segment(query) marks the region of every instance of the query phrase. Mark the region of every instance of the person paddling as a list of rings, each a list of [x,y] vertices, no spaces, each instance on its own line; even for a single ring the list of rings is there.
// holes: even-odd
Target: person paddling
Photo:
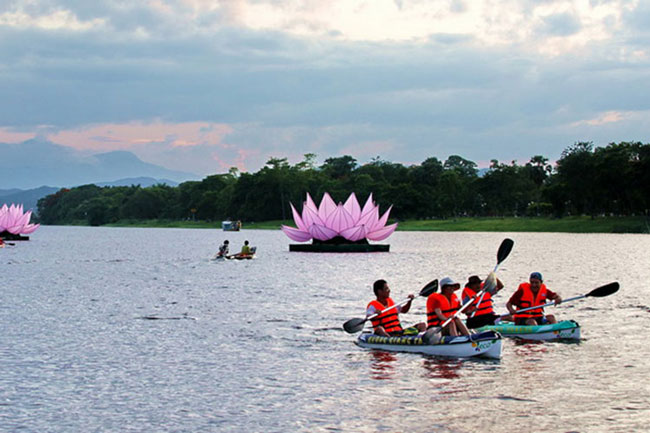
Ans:
[[[226,258],[229,252],[229,241],[225,239],[222,245],[220,245],[219,249],[214,258]]]
[[[427,300],[427,329],[439,326],[460,309],[461,305],[458,297],[453,293],[460,288],[460,284],[449,277],[445,277],[440,281],[441,293],[434,293],[429,296]],[[446,327],[442,329],[442,335],[458,336],[459,334],[466,335],[470,334],[468,329],[459,317],[455,317]]]
[[[521,309],[545,304],[547,300],[555,301],[555,305],[561,304],[562,299],[558,294],[548,289],[543,282],[542,274],[539,272],[532,272],[529,278],[529,282],[520,284],[517,291],[512,295],[506,306],[511,315],[514,317],[516,325],[532,325],[553,324],[558,323],[554,315],[544,315],[544,308],[535,309],[517,314],[515,308]]]
[[[472,304],[464,311],[468,316],[466,321],[466,325],[469,329],[473,329],[488,325],[493,325],[498,323],[502,320],[513,320],[508,316],[502,318],[494,313],[492,294],[486,291],[482,298],[475,299]],[[467,303],[474,296],[484,288],[484,283],[477,275],[469,276],[469,278],[462,293],[463,304]],[[497,277],[496,282],[495,294],[504,288],[503,284]]]
[[[415,296],[411,294],[408,295],[409,300],[406,304],[393,308],[370,320],[373,326],[374,334],[388,337],[393,336],[410,335],[414,335],[425,330],[425,323],[419,323],[410,328],[403,329],[398,316],[401,313],[407,313],[411,306],[412,300]],[[390,288],[385,280],[381,279],[374,282],[373,289],[376,299],[371,301],[368,305],[366,311],[366,317],[374,315],[396,304],[390,297]]]
[[[248,240],[245,240],[243,245],[241,251],[233,256],[233,257],[240,258],[248,257],[248,256],[252,255]]]

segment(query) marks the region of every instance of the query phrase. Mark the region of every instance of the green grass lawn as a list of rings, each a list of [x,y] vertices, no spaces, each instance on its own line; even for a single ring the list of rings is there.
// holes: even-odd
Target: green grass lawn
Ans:
[[[397,230],[402,231],[464,231],[507,232],[558,232],[581,233],[650,233],[650,226],[645,217],[600,217],[576,216],[556,219],[540,217],[530,218],[516,218],[512,217],[502,218],[467,218],[424,220],[412,220],[400,221]],[[206,228],[221,229],[221,222],[187,221],[146,220],[148,221],[123,221],[106,225],[117,227],[166,227],[189,228]],[[260,222],[243,222],[242,227],[247,229],[277,230],[283,224],[295,227],[292,220],[275,220]]]

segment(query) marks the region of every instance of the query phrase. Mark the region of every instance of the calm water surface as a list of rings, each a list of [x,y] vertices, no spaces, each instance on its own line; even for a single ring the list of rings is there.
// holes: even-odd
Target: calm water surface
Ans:
[[[399,232],[390,237],[391,253],[327,254],[289,253],[289,240],[280,231],[245,231],[230,234],[215,230],[42,227],[27,241],[0,250],[3,284],[0,293],[0,432],[412,432],[541,431],[620,432],[647,431],[650,420],[650,350],[646,341],[650,314],[648,282],[650,278],[650,236],[507,233],[435,233]],[[471,274],[486,275],[495,265],[497,248],[504,237],[512,237],[516,246],[498,271],[507,288],[496,298],[500,313],[509,295],[534,269],[544,273],[547,286],[569,298],[615,280],[621,282],[620,292],[607,298],[588,298],[548,310],[563,319],[575,319],[582,325],[584,340],[578,344],[549,343],[522,344],[506,340],[501,361],[440,359],[418,355],[367,351],[356,347],[340,325],[349,318],[362,317],[375,279],[387,278],[397,302],[431,280],[449,275],[463,281]],[[258,258],[248,261],[210,262],[210,258],[226,237],[236,249],[248,238],[258,249]],[[424,320],[425,300],[418,298],[403,323]]]

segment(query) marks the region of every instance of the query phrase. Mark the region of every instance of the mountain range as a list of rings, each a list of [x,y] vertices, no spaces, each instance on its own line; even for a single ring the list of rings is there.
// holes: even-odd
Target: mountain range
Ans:
[[[197,180],[201,178],[195,174],[172,170],[142,161],[133,153],[125,151],[116,151],[91,155],[86,155],[73,149],[43,140],[33,139],[17,144],[0,143],[0,159],[3,163],[0,169],[0,203],[10,203],[22,204],[25,210],[36,210],[37,201],[44,196],[54,193],[63,187],[72,187],[91,183],[100,186],[123,186],[138,185],[145,187],[160,183],[175,186],[186,180]]]
[[[0,189],[31,189],[46,185],[54,185],[62,187],[69,187],[100,182],[113,182],[120,179],[146,177],[157,179],[169,179],[176,182],[201,179],[196,174],[172,170],[142,161],[133,153],[126,151],[117,151],[88,155],[71,148],[40,139],[32,139],[21,143],[14,144],[0,143],[0,159],[3,163],[0,173]]]

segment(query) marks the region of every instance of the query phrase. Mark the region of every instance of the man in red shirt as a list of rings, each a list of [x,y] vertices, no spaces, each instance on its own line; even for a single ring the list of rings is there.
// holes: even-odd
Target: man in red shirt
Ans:
[[[534,272],[530,274],[529,283],[522,283],[517,290],[511,297],[506,306],[508,310],[514,318],[516,325],[532,325],[553,324],[558,323],[554,315],[544,315],[543,307],[517,314],[514,305],[518,309],[522,309],[545,304],[547,300],[555,301],[556,305],[560,304],[562,299],[558,294],[548,289],[543,283],[542,273]]]
[[[488,325],[493,325],[502,321],[501,317],[494,312],[493,305],[492,293],[486,291],[481,299],[479,296],[464,312],[468,315],[466,322],[468,328],[473,329]],[[463,291],[462,296],[463,304],[467,303],[474,296],[484,288],[484,282],[477,276],[473,274],[468,280]],[[496,287],[494,291],[495,294],[504,288],[504,284],[498,279],[496,279]],[[512,320],[511,316],[506,316],[502,320]],[[481,301],[478,306],[479,300]]]

